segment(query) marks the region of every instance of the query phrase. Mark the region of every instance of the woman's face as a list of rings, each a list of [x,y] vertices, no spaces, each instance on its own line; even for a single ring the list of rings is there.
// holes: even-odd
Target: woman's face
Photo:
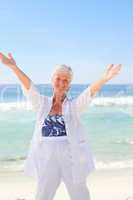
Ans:
[[[70,86],[71,80],[70,74],[68,72],[60,71],[61,72],[57,72],[53,75],[52,80],[52,85],[55,93],[63,94],[67,92],[68,91]]]

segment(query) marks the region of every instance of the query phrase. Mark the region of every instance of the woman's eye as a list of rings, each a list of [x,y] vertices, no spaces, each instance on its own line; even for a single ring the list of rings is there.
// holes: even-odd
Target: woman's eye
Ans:
[[[66,83],[69,81],[65,80],[63,81]]]
[[[62,80],[64,83],[67,83],[68,81],[69,80],[66,79]],[[56,78],[56,81],[60,81],[60,78]]]

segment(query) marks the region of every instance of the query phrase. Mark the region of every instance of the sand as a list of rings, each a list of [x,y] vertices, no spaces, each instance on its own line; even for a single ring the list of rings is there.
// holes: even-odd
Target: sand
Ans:
[[[126,168],[128,169],[102,170],[98,170],[94,172],[88,177],[87,182],[88,187],[90,191],[91,196],[91,200],[133,200],[133,169],[131,168]],[[36,187],[36,183],[34,179],[32,177],[28,177],[23,174],[23,171],[11,172],[7,171],[9,172],[0,172],[0,200],[34,200],[35,198]],[[55,196],[54,200],[69,200],[69,197],[66,189],[64,183],[61,183],[55,195]]]

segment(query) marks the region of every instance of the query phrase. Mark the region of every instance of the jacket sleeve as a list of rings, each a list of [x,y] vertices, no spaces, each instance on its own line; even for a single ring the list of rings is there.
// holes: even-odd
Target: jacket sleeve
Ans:
[[[47,98],[47,96],[41,95],[39,91],[33,82],[31,80],[30,84],[30,88],[28,89],[25,88],[22,83],[20,84],[21,86],[22,91],[24,96],[26,96],[27,100],[31,103],[32,107],[32,108],[35,112],[38,111],[44,99],[45,101]]]
[[[91,95],[91,93],[90,86],[88,86],[76,99],[75,97],[75,102],[76,110],[80,113],[85,112],[83,111],[87,111],[87,109],[90,105],[90,104],[96,95],[97,94]]]

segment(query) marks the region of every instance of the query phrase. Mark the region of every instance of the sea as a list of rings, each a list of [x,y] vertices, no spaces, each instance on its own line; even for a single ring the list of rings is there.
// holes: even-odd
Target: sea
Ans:
[[[133,168],[133,84],[105,84],[102,88],[97,94],[86,111],[81,115],[81,120],[84,125],[88,130],[88,135],[90,142],[91,147],[95,158],[96,166],[97,170],[105,170],[125,168]],[[28,152],[29,144],[33,134],[35,123],[36,114],[32,109],[30,103],[23,94],[20,84],[1,84],[0,87],[0,172],[11,171],[19,171],[23,170],[24,162],[26,158]],[[75,98],[83,92],[90,84],[72,84],[68,94],[71,98]],[[42,95],[43,94],[51,97],[53,91],[50,84],[37,84],[36,86]]]

